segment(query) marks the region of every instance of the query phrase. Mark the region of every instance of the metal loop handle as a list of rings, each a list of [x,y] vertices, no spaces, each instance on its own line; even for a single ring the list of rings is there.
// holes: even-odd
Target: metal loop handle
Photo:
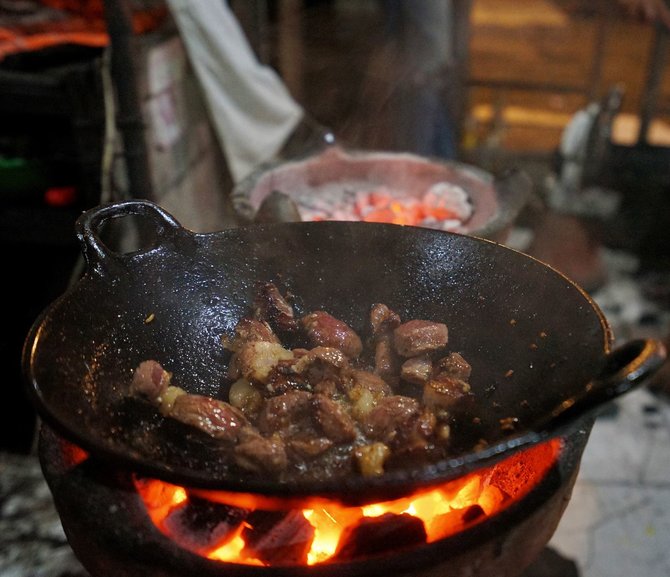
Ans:
[[[565,400],[554,410],[549,418],[546,428],[555,430],[601,408],[610,402],[640,385],[657,371],[666,360],[667,352],[663,343],[655,339],[634,339],[620,346],[609,354],[605,366],[598,377],[590,382],[585,388],[582,394]]]
[[[122,255],[108,247],[102,240],[99,234],[105,222],[110,220],[134,215],[148,218],[154,226],[158,239],[167,240],[174,237],[185,230],[175,218],[157,204],[146,200],[130,200],[120,202],[104,204],[86,211],[80,215],[75,224],[76,235],[81,245],[87,264],[95,269],[112,260],[118,261]]]

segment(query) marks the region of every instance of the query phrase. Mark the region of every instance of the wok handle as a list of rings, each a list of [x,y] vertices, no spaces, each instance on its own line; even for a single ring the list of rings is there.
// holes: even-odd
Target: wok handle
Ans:
[[[655,373],[663,364],[666,360],[667,352],[663,343],[655,339],[635,339],[612,351],[608,356],[606,364],[599,376],[588,384],[580,395],[565,400],[552,412],[548,429],[555,429],[567,425],[584,416],[597,411],[616,398],[634,389]]]
[[[146,200],[130,200],[119,202],[104,204],[81,213],[75,224],[76,235],[82,247],[84,255],[89,266],[95,268],[113,260],[117,260],[123,255],[111,249],[103,242],[100,235],[104,224],[109,220],[131,216],[137,216],[150,219],[154,226],[154,231],[157,239],[165,240],[185,230],[176,219],[157,204]]]

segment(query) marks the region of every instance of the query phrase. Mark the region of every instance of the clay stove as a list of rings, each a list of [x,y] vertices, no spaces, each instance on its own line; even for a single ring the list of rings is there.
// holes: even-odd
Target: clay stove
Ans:
[[[517,577],[540,554],[551,537],[568,502],[592,423],[586,423],[560,438],[546,441],[508,457],[496,464],[441,485],[420,490],[398,501],[351,507],[320,498],[301,500],[232,493],[207,492],[178,487],[116,468],[91,456],[44,425],[40,435],[40,461],[69,541],[76,555],[93,577],[144,577],[285,575],[326,576],[337,575],[476,576]]]

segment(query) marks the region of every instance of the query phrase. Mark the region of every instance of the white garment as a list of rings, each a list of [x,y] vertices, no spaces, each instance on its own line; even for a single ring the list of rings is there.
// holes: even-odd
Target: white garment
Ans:
[[[237,183],[260,164],[274,158],[303,116],[303,111],[273,69],[259,62],[234,14],[225,0],[168,0],[168,4],[179,30],[191,63],[198,79],[233,180]]]

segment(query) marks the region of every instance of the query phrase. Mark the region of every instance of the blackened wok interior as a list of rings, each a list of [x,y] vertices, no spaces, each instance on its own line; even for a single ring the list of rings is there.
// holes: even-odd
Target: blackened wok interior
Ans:
[[[84,279],[45,312],[34,326],[25,359],[31,390],[44,418],[81,446],[144,473],[191,486],[269,493],[345,493],[350,490],[379,492],[456,477],[481,462],[471,448],[483,438],[490,447],[528,432],[565,399],[579,393],[602,368],[612,340],[609,329],[596,305],[570,280],[539,262],[500,245],[475,238],[412,227],[365,223],[324,222],[252,226],[210,234],[195,234],[178,226],[162,227],[156,247],[127,255],[106,250],[88,252],[89,267]],[[401,470],[375,479],[350,478],[319,482],[283,484],[233,473],[215,441],[162,417],[154,408],[127,399],[133,369],[146,359],[159,359],[187,392],[221,398],[222,378],[231,354],[221,346],[222,335],[229,334],[248,310],[257,282],[274,282],[296,297],[295,306],[299,311],[326,310],[363,334],[371,303],[383,302],[405,319],[420,318],[444,322],[449,328],[449,349],[460,352],[473,367],[470,383],[476,402],[473,412],[480,422],[473,443],[447,460],[426,468]],[[98,249],[99,239],[83,238]]]

